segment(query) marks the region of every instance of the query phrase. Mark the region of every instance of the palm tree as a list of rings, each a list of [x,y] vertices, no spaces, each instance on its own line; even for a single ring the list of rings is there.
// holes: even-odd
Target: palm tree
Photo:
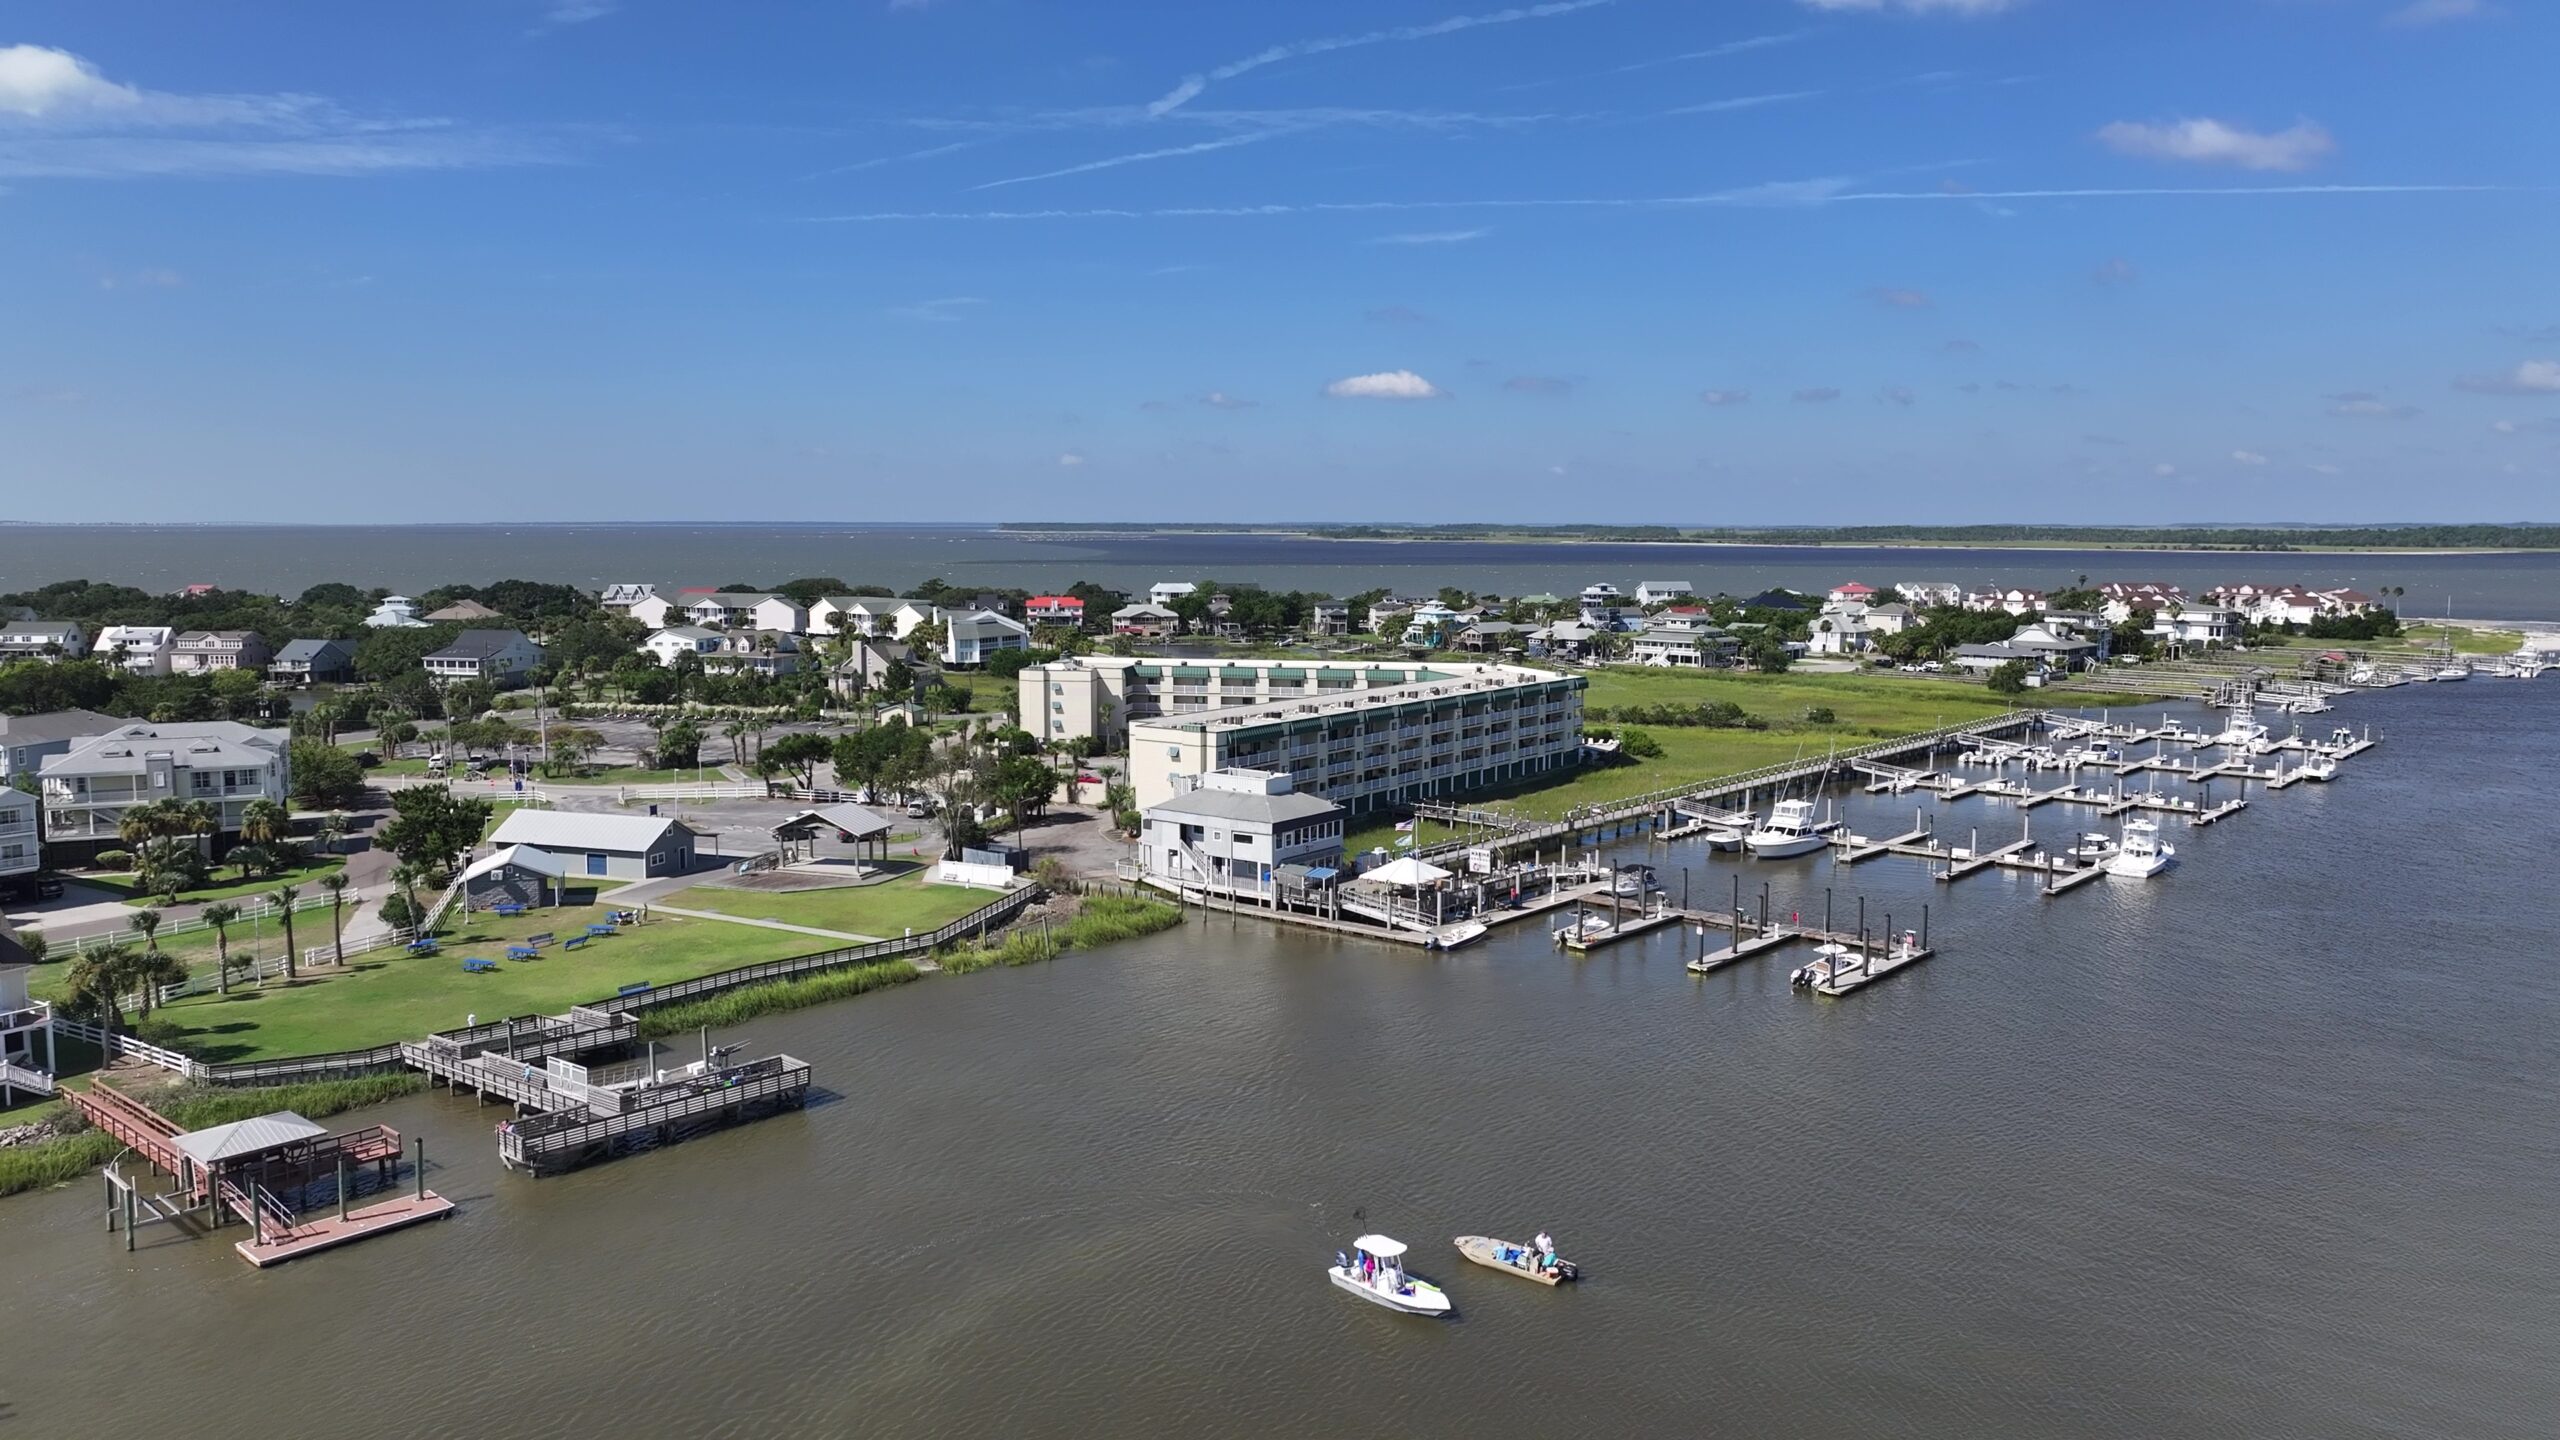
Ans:
[[[193,800],[179,807],[172,818],[171,833],[199,837],[215,835],[220,829],[220,812],[218,806],[207,800]]]
[[[332,922],[334,962],[339,968],[344,966],[342,919],[344,909],[348,903],[346,892],[349,887],[348,877],[341,871],[333,871],[319,878],[318,884],[329,896]]]
[[[419,914],[416,896],[417,887],[428,880],[427,872],[418,865],[404,863],[395,867],[388,878],[403,897],[413,930],[423,931],[423,927],[417,923],[424,918]],[[423,938],[419,934],[412,938]]]
[[[133,953],[129,945],[110,943],[84,949],[66,978],[66,1008],[77,1014],[93,1016],[110,1035],[122,1025],[121,997],[132,969]]]
[[[319,825],[316,838],[320,841],[324,853],[335,853],[337,846],[343,842],[348,830],[347,816],[341,811],[332,811]]]
[[[744,737],[749,733],[749,724],[743,720],[733,720],[723,727],[723,733],[730,743],[732,751],[732,763],[743,766],[745,762],[745,754],[743,744]]]
[[[147,907],[137,911],[127,919],[128,929],[142,936],[147,951],[157,953],[156,933],[164,920],[161,911]]]
[[[287,833],[290,823],[290,815],[281,804],[271,799],[262,798],[250,802],[244,809],[241,817],[240,836],[244,842],[264,846],[273,844]]]
[[[138,1017],[146,1020],[155,1007],[159,991],[166,986],[181,984],[190,977],[186,966],[175,957],[153,949],[131,959],[128,980],[137,991],[140,1002]]]
[[[217,940],[217,993],[227,994],[227,982],[230,965],[227,943],[227,927],[241,918],[242,906],[227,902],[206,905],[199,917],[216,932]]]
[[[299,888],[286,883],[275,888],[268,897],[278,908],[284,934],[286,979],[290,982],[296,978],[297,953],[295,945],[293,907],[300,897]]]
[[[139,850],[146,842],[163,834],[164,802],[152,801],[130,807],[119,816],[117,823],[117,837],[128,849]]]

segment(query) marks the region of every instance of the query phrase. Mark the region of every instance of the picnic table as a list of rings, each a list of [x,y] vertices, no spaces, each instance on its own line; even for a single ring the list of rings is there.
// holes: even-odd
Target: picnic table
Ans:
[[[586,935],[572,935],[563,945],[564,951],[577,949],[586,944],[590,937]]]
[[[506,917],[520,916],[526,912],[527,907],[519,902],[502,902],[492,907],[493,913]]]
[[[501,968],[496,962],[483,958],[467,958],[462,963],[462,970],[471,973],[495,973]]]
[[[414,955],[431,954],[435,952],[438,947],[437,942],[433,937],[427,937],[410,942],[406,947],[407,952]]]
[[[588,937],[609,936],[616,934],[616,927],[610,923],[590,924],[586,927],[586,933]]]
[[[527,944],[518,944],[509,946],[506,957],[512,960],[527,960],[539,958],[540,951],[534,946]]]

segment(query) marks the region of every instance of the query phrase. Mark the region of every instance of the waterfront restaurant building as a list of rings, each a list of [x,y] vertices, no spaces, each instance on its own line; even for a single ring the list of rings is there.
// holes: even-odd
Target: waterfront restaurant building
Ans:
[[[1182,791],[1144,809],[1138,848],[1140,877],[1181,888],[1269,903],[1279,894],[1331,879],[1344,845],[1346,810],[1317,796],[1297,792],[1289,775],[1249,770],[1221,770],[1185,779]]]
[[[1172,798],[1200,776],[1232,768],[1292,775],[1296,790],[1321,796],[1356,814],[1544,775],[1579,763],[1584,678],[1494,663],[1352,668],[1265,663],[1200,667],[1201,677],[1184,678],[1182,665],[1144,683],[1153,693],[1142,701],[1133,673],[1126,715],[1130,777],[1141,809]],[[1270,698],[1236,703],[1259,684]]]

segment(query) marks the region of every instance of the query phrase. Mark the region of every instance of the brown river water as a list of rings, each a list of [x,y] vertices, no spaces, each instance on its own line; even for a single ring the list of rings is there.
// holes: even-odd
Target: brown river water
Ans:
[[[1936,885],[1913,860],[1739,864],[1674,844],[1649,858],[1703,903],[1767,881],[1779,908],[1930,917],[1938,959],[1844,1000],[1790,991],[1779,956],[1692,978],[1677,932],[1567,961],[1534,923],[1449,957],[1218,918],[1051,965],[941,980],[756,1023],[732,1038],[810,1058],[826,1093],[807,1110],[540,1182],[501,1171],[491,1132],[502,1111],[430,1094],[364,1115],[421,1136],[456,1218],[260,1273],[216,1242],[149,1228],[137,1254],[105,1232],[94,1182],[0,1202],[0,1434],[323,1435],[1404,1436],[2541,1437],[2560,1429],[2560,1003],[2550,872],[2560,832],[2560,682],[2475,682],[2355,697],[2320,723],[2374,721],[2391,737],[2329,786],[2298,786],[2209,831],[2175,830],[2182,866],[2151,883],[2109,880],[2051,900],[2003,873]],[[1329,1288],[1320,1269],[1362,1228],[1400,1235],[1459,1308],[1448,1323],[1398,1317]],[[1586,1268],[1582,1285],[1551,1291],[1460,1263],[1448,1237],[1544,1229]],[[2017,813],[1977,799],[1941,806],[1940,830],[2014,835]],[[1846,801],[1859,830],[1907,829],[1907,800]]]

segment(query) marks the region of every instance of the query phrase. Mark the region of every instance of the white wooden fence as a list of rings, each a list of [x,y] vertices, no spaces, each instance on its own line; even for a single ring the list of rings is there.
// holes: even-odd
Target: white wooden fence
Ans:
[[[201,1063],[175,1051],[143,1041],[122,1032],[111,1033],[100,1026],[68,1019],[57,1014],[52,1021],[52,1030],[57,1037],[66,1036],[98,1045],[108,1058],[123,1056],[140,1059],[192,1079],[200,1078]]]

